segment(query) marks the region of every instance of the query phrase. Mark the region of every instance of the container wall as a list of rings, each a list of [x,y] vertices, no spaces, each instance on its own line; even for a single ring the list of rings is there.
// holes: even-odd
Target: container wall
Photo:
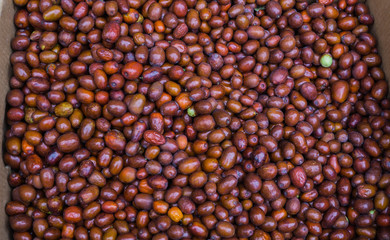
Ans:
[[[371,31],[376,37],[378,41],[378,46],[380,55],[382,58],[382,67],[385,73],[387,80],[389,80],[390,74],[390,49],[389,45],[390,39],[390,0],[367,0],[366,2],[370,9],[371,13],[375,17],[375,22]]]
[[[11,0],[0,0],[0,114],[0,137],[0,143],[2,147],[0,149],[0,156],[3,156],[3,138],[5,126],[4,123],[5,116],[6,94],[8,90],[8,80],[11,74],[11,70],[9,62],[9,58],[11,53],[10,42],[14,34],[13,16],[14,12],[13,1]],[[7,180],[9,169],[5,167],[3,162],[1,159],[0,164],[0,229],[1,235],[0,239],[12,239],[9,234],[9,230],[8,221],[7,217],[4,211],[5,205],[10,199],[10,188]]]

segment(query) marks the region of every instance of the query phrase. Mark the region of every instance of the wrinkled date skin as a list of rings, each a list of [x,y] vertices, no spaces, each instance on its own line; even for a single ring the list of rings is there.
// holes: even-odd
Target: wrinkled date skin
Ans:
[[[146,132],[145,130],[143,137],[145,140],[147,142],[153,145],[162,145],[166,142],[164,136],[157,132],[152,130],[147,130]]]
[[[224,240],[318,239],[323,240],[390,239],[390,103],[387,78],[381,67],[382,62],[377,41],[370,31],[375,21],[365,1],[351,0],[117,0],[12,0],[15,6],[14,24],[16,31],[9,45],[11,49],[9,87],[6,103],[3,161],[10,171],[7,181],[11,188],[10,200],[5,207],[13,240],[89,239],[94,240]]]

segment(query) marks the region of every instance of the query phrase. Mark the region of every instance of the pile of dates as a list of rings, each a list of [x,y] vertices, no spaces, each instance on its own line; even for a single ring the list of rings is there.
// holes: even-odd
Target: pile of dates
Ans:
[[[12,40],[10,89],[7,95],[6,127],[3,160],[11,170],[8,181],[12,189],[11,198],[6,207],[13,239],[18,240],[88,240],[177,240],[181,239],[278,240],[282,239],[309,240],[390,239],[390,100],[375,37],[369,32],[374,19],[364,1],[349,0],[12,0],[16,6],[14,21],[16,32]]]

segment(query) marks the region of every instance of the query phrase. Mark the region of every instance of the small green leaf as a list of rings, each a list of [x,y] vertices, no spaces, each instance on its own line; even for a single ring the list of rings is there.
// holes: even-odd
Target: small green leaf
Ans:
[[[257,12],[261,10],[264,10],[265,8],[265,6],[262,6],[255,8],[256,13]]]
[[[191,117],[195,117],[196,115],[195,109],[192,107],[191,107],[187,109],[187,114]]]
[[[371,214],[371,215],[375,213],[375,209],[374,209],[368,212]]]
[[[137,22],[142,23],[144,19],[143,15],[140,14],[138,18]]]

